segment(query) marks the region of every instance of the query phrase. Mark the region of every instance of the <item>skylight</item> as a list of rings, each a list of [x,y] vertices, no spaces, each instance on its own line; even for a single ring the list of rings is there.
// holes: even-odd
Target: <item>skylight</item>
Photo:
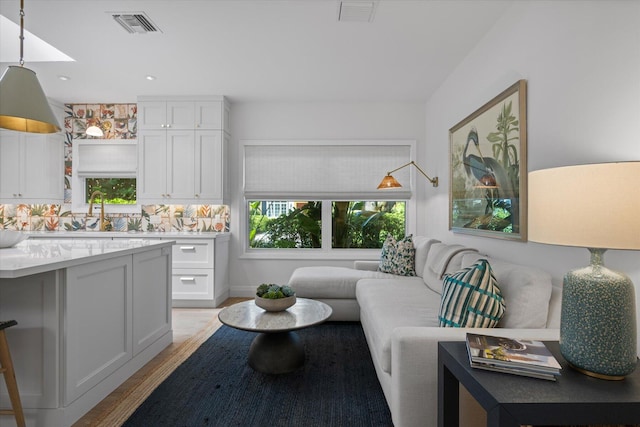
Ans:
[[[24,59],[25,63],[36,62],[66,62],[75,60],[25,29],[24,32]],[[20,51],[19,53],[20,41],[19,37],[20,31],[20,26],[2,15],[0,15],[0,63],[18,63],[20,58]]]

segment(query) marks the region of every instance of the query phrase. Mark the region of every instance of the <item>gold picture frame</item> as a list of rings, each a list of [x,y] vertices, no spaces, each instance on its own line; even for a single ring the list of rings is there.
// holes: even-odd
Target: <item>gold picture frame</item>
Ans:
[[[496,238],[527,241],[527,141],[526,100],[527,80],[519,80],[449,130],[450,144],[449,229],[455,232]]]

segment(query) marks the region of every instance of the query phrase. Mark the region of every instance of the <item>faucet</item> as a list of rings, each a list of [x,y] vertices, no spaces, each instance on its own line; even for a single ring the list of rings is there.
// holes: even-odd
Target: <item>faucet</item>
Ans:
[[[101,210],[99,219],[99,223],[100,231],[105,231],[106,225],[104,214],[104,194],[99,191],[95,191],[91,194],[89,206],[88,216],[93,216],[93,205],[95,197],[99,195],[101,203]]]

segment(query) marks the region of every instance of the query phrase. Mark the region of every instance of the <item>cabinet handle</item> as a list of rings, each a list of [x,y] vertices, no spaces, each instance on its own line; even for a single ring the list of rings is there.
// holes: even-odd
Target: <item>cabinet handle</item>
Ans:
[[[195,278],[193,277],[180,277],[180,281],[185,282],[195,282]]]
[[[195,246],[182,246],[181,245],[180,250],[185,251],[195,251]]]
[[[161,124],[161,128],[165,128],[165,124]]]
[[[194,196],[196,197],[194,198],[199,198],[200,196],[200,195],[196,193]]]
[[[167,124],[166,127],[169,128],[171,127],[171,124]]]

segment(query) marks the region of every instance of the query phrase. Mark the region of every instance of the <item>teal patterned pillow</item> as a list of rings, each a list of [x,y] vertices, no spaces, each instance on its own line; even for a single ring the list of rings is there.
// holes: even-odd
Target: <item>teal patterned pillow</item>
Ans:
[[[439,316],[439,325],[445,327],[477,327],[488,328],[495,327],[504,314],[505,308],[505,303],[490,265],[486,259],[480,259],[474,265],[447,276],[444,279]]]
[[[379,271],[392,274],[404,276],[415,276],[415,248],[412,239],[412,235],[407,236],[397,242],[393,236],[388,235],[382,247],[381,256],[379,266]]]

